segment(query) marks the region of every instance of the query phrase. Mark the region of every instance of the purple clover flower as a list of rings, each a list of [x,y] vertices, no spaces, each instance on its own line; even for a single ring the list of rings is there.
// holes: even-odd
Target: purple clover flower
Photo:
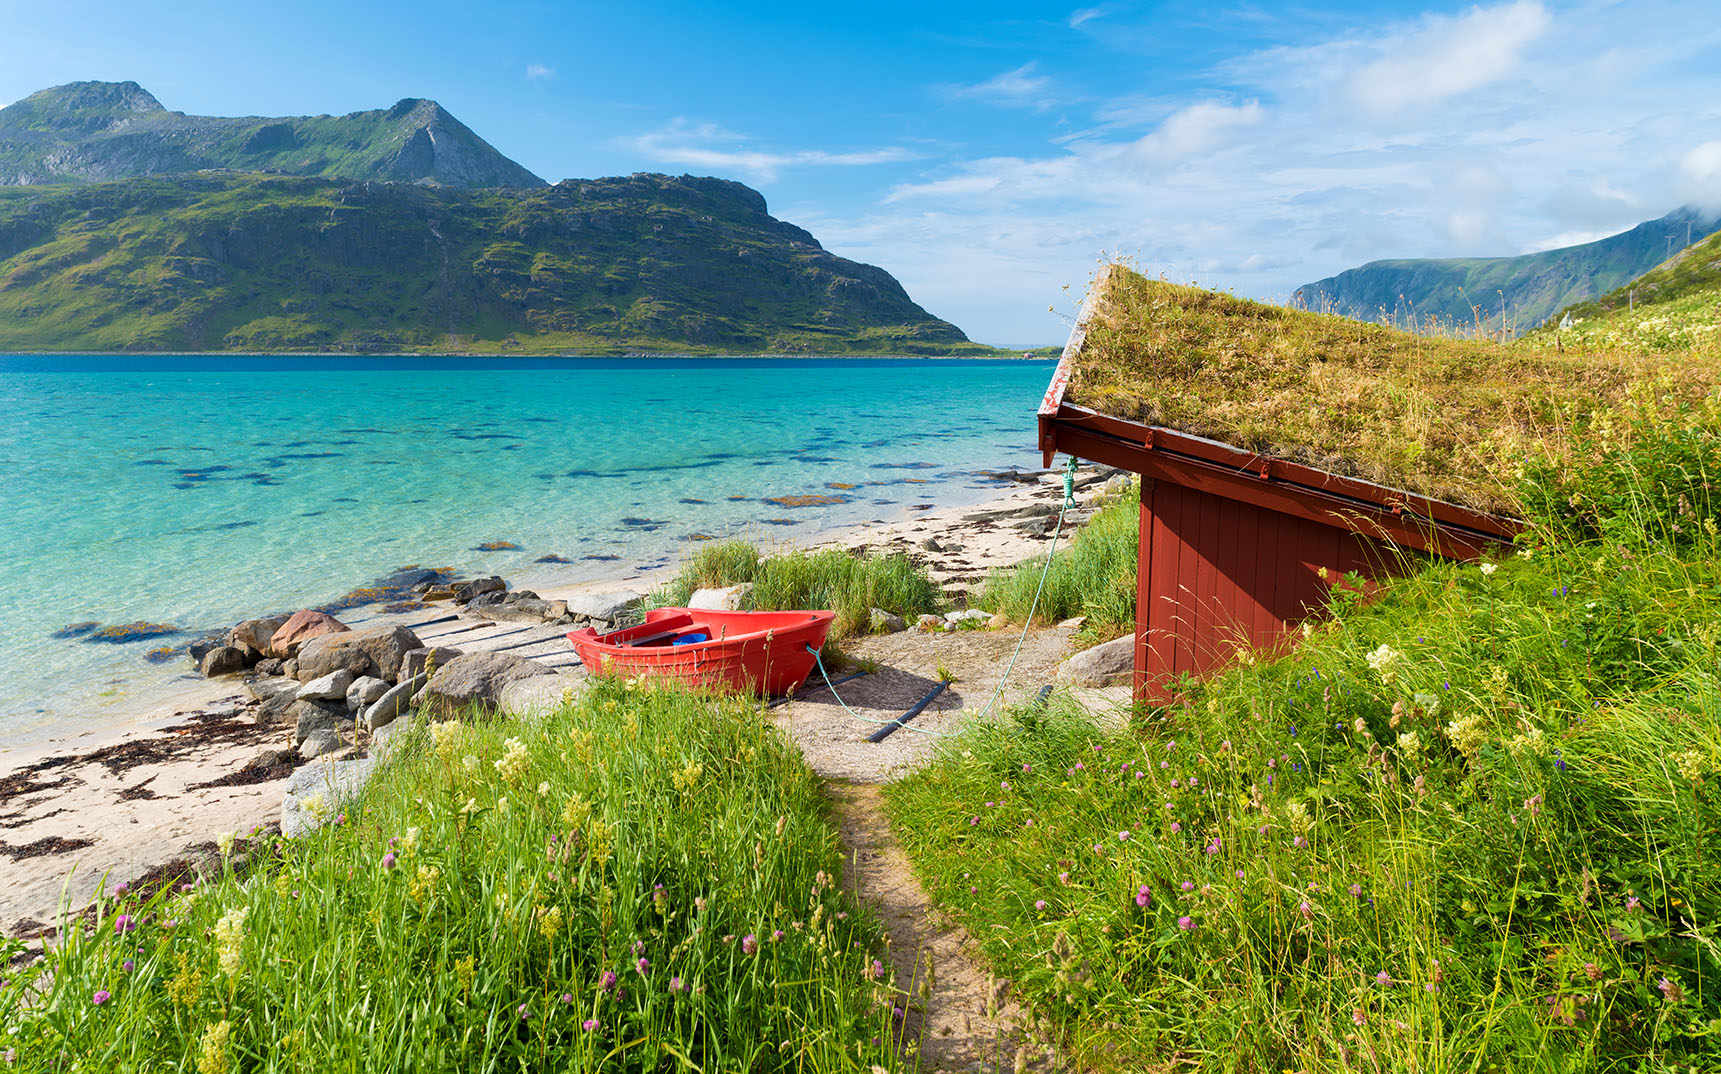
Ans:
[[[758,940],[754,934],[749,933],[744,936],[741,942],[741,947],[743,954],[751,956],[758,950]]]

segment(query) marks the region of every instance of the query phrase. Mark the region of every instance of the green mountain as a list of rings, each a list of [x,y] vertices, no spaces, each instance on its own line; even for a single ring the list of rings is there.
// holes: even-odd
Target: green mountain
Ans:
[[[1478,327],[1486,331],[1510,330],[1520,332],[1531,330],[1570,305],[1595,298],[1624,284],[1660,263],[1667,256],[1669,236],[1676,246],[1684,243],[1688,232],[1694,241],[1721,230],[1721,216],[1688,206],[1618,234],[1590,243],[1513,257],[1389,260],[1372,262],[1299,288],[1292,300],[1304,308],[1405,327],[1429,325],[1465,333]]]
[[[220,170],[411,182],[450,187],[543,187],[544,181],[494,149],[432,100],[404,99],[391,108],[344,115],[284,118],[191,116],[167,110],[136,82],[77,82],[40,91],[0,111],[0,186],[91,181]]]
[[[916,305],[888,272],[829,254],[808,232],[769,216],[763,196],[741,184],[717,179],[644,174],[526,189],[470,189],[305,177],[205,174],[92,183],[0,188],[0,351],[399,350],[534,353],[992,353]],[[62,111],[53,120],[62,127],[84,113]]]
[[[1685,249],[1648,272],[1594,300],[1569,307],[1532,336],[1564,346],[1591,347],[1629,346],[1635,349],[1657,351],[1694,348],[1721,348],[1721,230]]]

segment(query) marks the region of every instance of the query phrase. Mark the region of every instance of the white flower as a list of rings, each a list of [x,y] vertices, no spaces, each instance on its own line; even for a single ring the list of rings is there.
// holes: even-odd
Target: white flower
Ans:
[[[1479,567],[1484,576],[1491,576],[1498,568],[1497,564],[1489,562],[1482,562]]]
[[[1365,659],[1369,666],[1379,674],[1383,683],[1391,683],[1394,673],[1392,669],[1394,664],[1402,658],[1402,654],[1388,645],[1383,643],[1374,651],[1366,655]]]
[[[237,837],[237,833],[230,831],[225,831],[217,834],[216,840],[220,854],[225,858],[230,855],[235,841]]]
[[[1519,558],[1527,561],[1532,559],[1534,554],[1534,550],[1530,548],[1523,548],[1516,553]]]

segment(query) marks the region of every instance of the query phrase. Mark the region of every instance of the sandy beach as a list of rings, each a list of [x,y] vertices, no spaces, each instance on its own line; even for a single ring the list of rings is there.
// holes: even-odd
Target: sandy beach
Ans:
[[[80,908],[101,888],[169,869],[193,870],[212,859],[217,835],[278,825],[284,779],[300,764],[290,726],[258,727],[242,675],[184,681],[183,691],[112,722],[0,750],[0,932],[31,937],[52,926],[58,907]],[[933,744],[931,734],[987,703],[1020,632],[909,633],[852,642],[855,655],[878,662],[880,670],[841,689],[844,700],[865,718],[889,719],[918,700],[939,664],[957,672],[958,682],[917,720],[920,731],[897,733],[880,746],[860,748],[872,726],[856,721],[824,691],[775,710],[821,775],[875,781],[914,763]],[[893,520],[820,533],[803,542],[776,541],[771,547],[842,547],[904,553],[921,562],[960,607],[991,569],[1019,562],[1048,546],[1062,494],[1061,474],[1024,475],[979,505],[911,508]],[[583,674],[562,637],[563,628],[459,617],[444,607],[390,615],[367,607],[340,616],[349,626],[412,625],[424,642],[480,651],[507,648],[567,675]],[[1046,682],[1067,649],[1068,630],[1033,631],[998,706]],[[675,573],[670,567],[560,585],[512,579],[550,599],[623,589],[645,592]],[[1077,508],[1068,518],[1066,536],[1085,519],[1107,473],[1087,468],[1078,474]]]

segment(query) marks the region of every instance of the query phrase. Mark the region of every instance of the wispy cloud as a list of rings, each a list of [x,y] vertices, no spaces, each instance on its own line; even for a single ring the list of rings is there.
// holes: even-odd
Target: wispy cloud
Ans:
[[[532,80],[546,80],[552,78],[556,73],[554,68],[540,63],[529,63],[525,68],[524,73],[525,77]]]
[[[916,155],[901,146],[853,151],[830,151],[821,149],[777,150],[753,147],[747,136],[710,123],[694,124],[678,117],[663,128],[624,140],[625,147],[660,162],[681,166],[743,172],[761,181],[773,181],[786,169],[798,167],[859,167],[911,160]]]
[[[1112,8],[1105,6],[1094,6],[1075,10],[1068,16],[1067,23],[1070,27],[1078,29],[1088,23],[1104,17],[1111,13]]]
[[[1011,106],[1025,106],[1043,110],[1054,104],[1049,92],[1052,82],[1050,77],[1036,74],[1037,62],[1030,62],[1019,67],[975,84],[961,85],[944,85],[939,87],[948,98],[955,100],[976,100]]]
[[[1538,0],[1521,0],[1493,8],[1477,7],[1458,17],[1431,16],[1413,31],[1390,43],[1385,55],[1354,70],[1346,81],[1346,90],[1354,104],[1378,113],[1390,113],[1411,107],[1438,104],[1454,97],[1509,78],[1522,71],[1525,50],[1550,30],[1554,20]]]

